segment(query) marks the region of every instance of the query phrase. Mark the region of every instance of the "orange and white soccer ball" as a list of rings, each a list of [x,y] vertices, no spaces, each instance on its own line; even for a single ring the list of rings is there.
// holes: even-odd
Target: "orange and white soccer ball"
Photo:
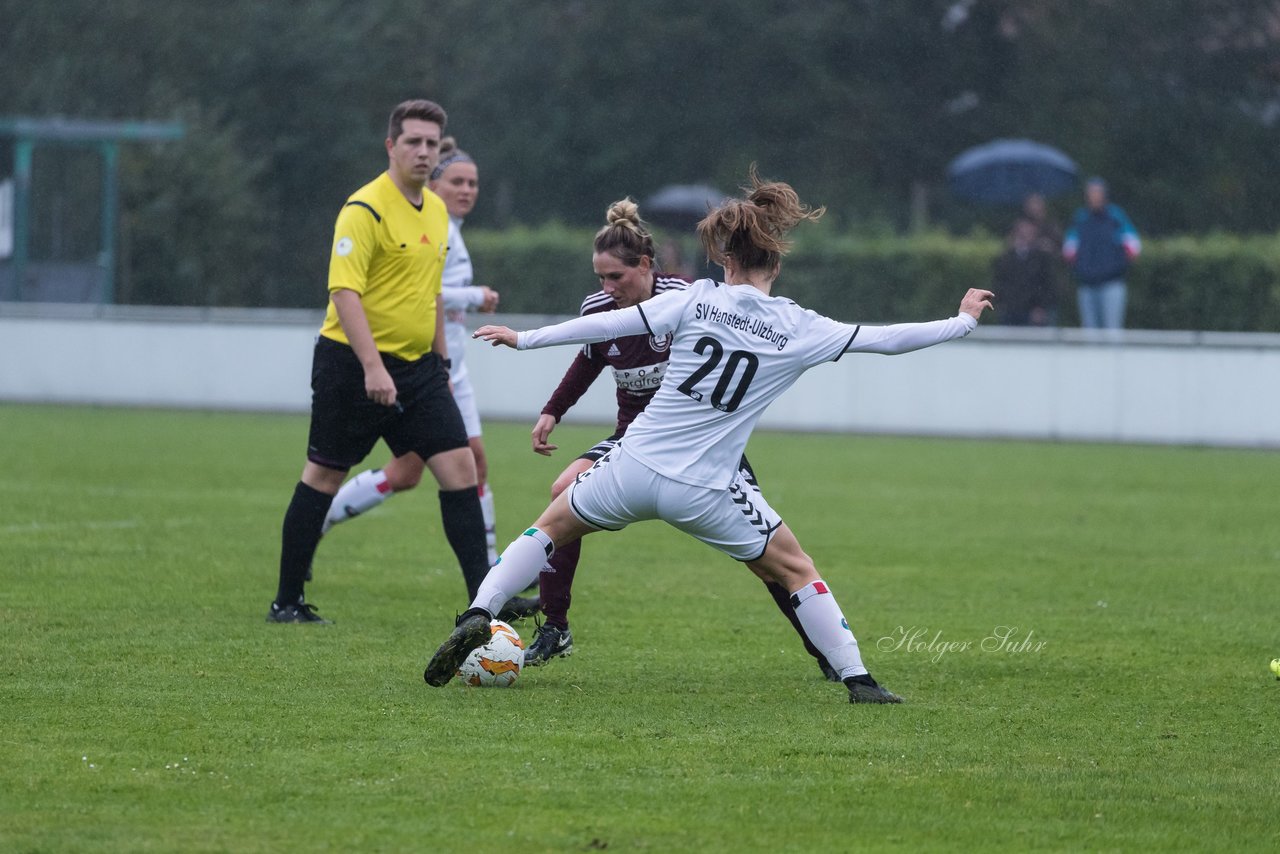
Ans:
[[[459,668],[458,675],[466,684],[479,687],[508,687],[516,681],[522,669],[525,653],[523,641],[510,625],[497,619],[490,622],[491,639],[482,646],[472,651]]]

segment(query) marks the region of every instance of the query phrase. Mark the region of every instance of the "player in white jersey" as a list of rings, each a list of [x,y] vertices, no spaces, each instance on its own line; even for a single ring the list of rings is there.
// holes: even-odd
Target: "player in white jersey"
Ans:
[[[557,447],[548,441],[557,423],[589,388],[606,366],[612,369],[617,388],[618,413],[615,432],[570,463],[552,483],[552,498],[566,490],[622,439],[628,427],[658,391],[667,365],[670,337],[655,338],[647,333],[590,344],[579,352],[545,407],[532,433],[533,451],[549,456]],[[606,214],[606,225],[598,231],[593,242],[592,266],[602,287],[582,302],[582,315],[593,315],[639,304],[671,290],[682,290],[690,284],[688,280],[659,273],[655,268],[657,249],[635,203],[628,198],[611,204]],[[553,658],[571,654],[575,647],[568,619],[572,588],[581,553],[580,541],[560,542],[539,577],[539,600],[544,619],[525,653],[525,666],[541,666]],[[839,679],[800,628],[787,590],[774,582],[764,584],[775,604],[800,635],[807,652],[814,657],[825,678]],[[758,483],[745,456],[739,463],[744,481],[754,490]]]
[[[438,165],[431,172],[428,188],[444,201],[449,216],[448,251],[442,275],[441,301],[445,312],[444,327],[450,355],[450,384],[467,432],[469,446],[475,459],[490,565],[496,562],[496,517],[493,494],[487,479],[487,461],[474,391],[467,370],[465,355],[469,335],[465,314],[470,310],[492,313],[499,303],[499,293],[489,287],[473,285],[474,271],[461,231],[464,219],[474,208],[478,193],[478,168],[471,156],[458,147],[454,137],[448,136],[441,140]],[[381,469],[364,471],[344,483],[331,504],[323,526],[325,534],[335,525],[367,512],[407,487],[394,459]],[[507,617],[527,616],[537,610],[536,601],[521,598],[508,608]]]
[[[789,243],[786,236],[797,223],[823,214],[805,207],[788,184],[761,181],[752,169],[750,193],[711,212],[697,227],[708,256],[724,266],[724,283],[701,279],[684,291],[664,293],[640,305],[518,334],[504,327],[481,327],[475,337],[520,349],[604,340],[633,334],[672,335],[671,357],[662,386],[621,443],[552,503],[532,527],[508,547],[423,673],[428,684],[445,685],[468,653],[489,638],[489,621],[508,599],[535,578],[556,545],[598,530],[618,530],[633,522],[659,518],[746,564],[760,577],[786,586],[806,635],[839,673],[853,703],[896,703],[902,700],[876,683],[862,661],[856,640],[832,594],[789,528],[758,493],[752,493],[736,469],[752,429],[764,410],[809,368],[849,352],[903,353],[962,337],[974,329],[983,310],[992,306],[990,291],[968,290],[955,317],[934,322],[871,327],[839,323],[770,293]]]
[[[496,518],[493,496],[487,477],[488,464],[482,437],[482,430],[473,387],[467,369],[465,355],[469,334],[465,318],[468,311],[492,312],[496,310],[500,295],[490,287],[473,285],[474,271],[461,231],[464,218],[473,210],[478,194],[478,168],[472,158],[458,147],[452,137],[442,139],[439,164],[431,175],[430,188],[445,201],[449,214],[449,250],[442,276],[442,303],[445,310],[445,334],[451,348],[450,380],[455,400],[461,412],[476,463],[491,563],[496,562]]]

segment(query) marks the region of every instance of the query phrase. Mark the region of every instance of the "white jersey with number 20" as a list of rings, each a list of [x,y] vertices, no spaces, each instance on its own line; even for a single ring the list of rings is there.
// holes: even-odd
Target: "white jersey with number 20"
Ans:
[[[812,366],[839,358],[846,352],[904,353],[964,336],[978,324],[965,312],[947,320],[876,327],[840,323],[780,297],[767,296],[751,285],[727,285],[703,278],[685,290],[663,293],[631,308],[579,318],[519,335],[518,349],[601,340],[646,332],[659,337],[672,333],[669,364],[659,391],[630,427],[622,444],[623,451],[666,478],[696,486],[729,488],[753,428],[767,407]]]

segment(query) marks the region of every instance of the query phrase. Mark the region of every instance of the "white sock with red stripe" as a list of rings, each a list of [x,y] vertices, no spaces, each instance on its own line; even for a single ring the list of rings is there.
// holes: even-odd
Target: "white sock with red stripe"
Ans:
[[[826,658],[842,679],[869,673],[862,661],[857,641],[850,628],[837,602],[824,581],[816,580],[791,594],[791,601],[797,617],[810,641]]]
[[[488,559],[490,566],[496,564],[499,556],[496,550],[496,520],[493,496],[488,482],[480,485],[479,491],[481,507],[484,521],[488,551]]]
[[[484,609],[493,615],[497,614],[511,598],[534,582],[554,550],[554,545],[550,537],[538,528],[529,528],[506,548],[498,561],[491,569],[480,586],[471,607]]]
[[[335,525],[362,514],[377,506],[394,494],[388,483],[387,476],[380,470],[372,470],[363,472],[348,480],[340,489],[334,498],[322,527],[322,533],[326,533]]]

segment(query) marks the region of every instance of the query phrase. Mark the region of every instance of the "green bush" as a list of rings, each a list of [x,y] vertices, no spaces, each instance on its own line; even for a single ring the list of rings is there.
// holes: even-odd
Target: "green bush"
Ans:
[[[1149,241],[1131,273],[1128,324],[1134,328],[1280,332],[1280,237],[1238,237],[1224,234],[1198,238],[1183,237]]]
[[[502,231],[464,230],[464,237],[475,268],[475,283],[492,287],[501,293],[500,310],[504,312],[542,314],[577,314],[584,295],[599,288],[591,266],[593,230],[551,224],[535,228],[517,227]]]
[[[857,237],[814,228],[800,234],[793,252],[786,262],[778,293],[838,319],[880,321],[928,319],[952,312],[965,288],[990,286],[991,262],[1000,249],[1000,240],[990,237],[956,237],[934,233],[908,237]],[[1129,274],[1128,325],[1132,328],[1180,330],[1280,332],[1280,237],[1209,236],[1146,240],[1144,252]],[[552,225],[503,231],[467,231],[466,238],[476,266],[477,280],[501,290],[504,312],[574,314],[583,296],[597,286],[590,267],[592,230]],[[1073,286],[1066,287],[1060,314],[1063,325],[1077,324]]]

